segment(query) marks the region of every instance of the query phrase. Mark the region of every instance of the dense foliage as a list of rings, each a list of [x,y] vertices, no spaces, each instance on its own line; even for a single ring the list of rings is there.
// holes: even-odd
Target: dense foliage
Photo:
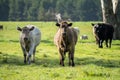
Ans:
[[[55,13],[61,13],[63,19],[70,19],[74,21],[90,21],[101,20],[101,15],[100,0],[65,0],[67,1],[63,0],[0,0],[0,20],[3,21],[7,20],[18,21],[48,21],[55,20]]]

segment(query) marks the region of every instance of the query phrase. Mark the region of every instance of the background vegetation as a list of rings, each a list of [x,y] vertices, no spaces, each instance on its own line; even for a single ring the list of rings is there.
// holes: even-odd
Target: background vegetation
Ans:
[[[74,21],[97,21],[95,20],[99,21],[102,20],[101,6],[100,1],[101,0],[65,0],[67,1],[63,0],[0,0],[0,21],[8,21],[6,20],[13,21],[54,21],[55,19],[55,13],[61,13],[63,19],[70,19]]]
[[[112,48],[111,49],[104,47],[103,49],[99,49],[95,43],[95,40],[93,35],[92,32],[91,22],[75,22],[74,21],[73,26],[78,26],[80,29],[80,33],[79,37],[84,34],[88,35],[89,40],[80,40],[79,38],[75,51],[75,62],[76,66],[74,67],[69,67],[68,64],[68,55],[66,55],[65,63],[65,67],[60,66],[59,63],[59,55],[56,47],[53,43],[53,39],[55,32],[56,34],[57,28],[54,22],[0,22],[1,25],[2,23],[4,27],[4,31],[0,30],[0,80],[48,80],[120,80],[120,41],[118,40],[113,40]],[[40,44],[37,48],[36,57],[36,62],[29,65],[24,64],[23,59],[23,55],[20,47],[19,40],[19,33],[20,32],[16,30],[17,25],[18,26],[22,27],[28,24],[32,24],[38,26],[42,33],[42,39]]]

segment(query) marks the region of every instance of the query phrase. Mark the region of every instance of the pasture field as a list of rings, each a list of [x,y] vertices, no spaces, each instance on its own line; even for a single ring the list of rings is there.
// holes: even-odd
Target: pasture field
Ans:
[[[75,67],[69,67],[68,64],[68,55],[66,55],[65,63],[65,67],[60,66],[59,63],[59,55],[56,47],[53,42],[54,35],[57,31],[57,27],[55,26],[55,22],[0,22],[4,27],[4,30],[0,30],[0,80],[120,80],[120,41],[118,40],[113,40],[112,48],[110,49],[105,47],[105,44],[103,49],[99,49],[97,45],[95,44],[95,40],[93,35],[92,33],[92,29],[91,22],[73,22],[73,26],[76,26],[80,28],[80,33],[79,37],[84,34],[88,35],[89,40],[80,40],[80,37],[78,40],[75,51]],[[20,47],[19,40],[19,31],[16,30],[17,26],[23,27],[24,26],[28,24],[32,24],[38,26],[42,33],[42,39],[40,44],[37,48],[36,55],[36,62],[29,65],[25,64],[24,65],[22,51]]]

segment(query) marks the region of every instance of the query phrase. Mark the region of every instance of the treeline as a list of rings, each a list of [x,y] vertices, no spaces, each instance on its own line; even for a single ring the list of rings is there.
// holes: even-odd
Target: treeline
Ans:
[[[54,21],[55,19],[55,13],[61,13],[63,19],[70,19],[74,21],[96,21],[101,20],[102,16],[101,15],[101,11],[100,0],[0,0],[0,21],[8,21],[6,20],[13,21]]]

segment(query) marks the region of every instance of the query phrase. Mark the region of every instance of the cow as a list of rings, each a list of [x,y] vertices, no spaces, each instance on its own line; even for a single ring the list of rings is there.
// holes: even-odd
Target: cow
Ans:
[[[69,23],[65,21],[63,21],[59,23],[56,23],[56,26],[60,28],[58,30],[54,37],[54,43],[57,47],[60,55],[60,65],[63,66],[64,66],[64,61],[66,53],[67,52],[68,52],[69,62],[69,66],[75,66],[74,59],[75,46],[77,42],[78,36],[77,32],[74,28],[70,27],[72,26],[72,23]]]
[[[3,25],[0,25],[0,30],[3,30]]]
[[[106,44],[106,48],[107,47],[111,48],[111,45],[114,31],[114,27],[111,25],[107,23],[95,23],[97,24],[92,23],[91,24],[93,27],[93,32],[95,36],[96,40],[96,44],[97,43],[99,48],[103,48],[103,45],[102,44],[105,39]],[[109,40],[109,44],[108,46],[108,42]]]
[[[79,38],[82,40],[87,40],[88,38],[88,36],[84,34],[85,35],[83,35]]]
[[[26,25],[26,26],[22,28],[18,27],[17,26],[17,30],[21,32],[20,37],[20,43],[23,53],[24,57],[24,61],[25,65],[26,63],[30,64],[31,62],[31,55],[33,58],[32,62],[35,62],[35,56],[36,48],[39,44],[41,39],[41,32],[40,31],[36,26],[32,25]]]

